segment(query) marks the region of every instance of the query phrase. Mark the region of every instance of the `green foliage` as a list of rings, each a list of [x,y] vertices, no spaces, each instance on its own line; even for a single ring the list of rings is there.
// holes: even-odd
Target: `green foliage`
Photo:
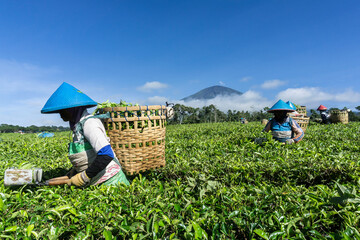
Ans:
[[[45,132],[56,132],[69,131],[70,129],[69,127],[55,126],[35,126],[33,125],[26,127],[16,125],[2,124],[0,126],[0,133],[12,133],[21,131],[22,132],[28,133]]]
[[[262,119],[268,119],[274,116],[273,114],[267,113],[268,108],[264,108],[264,110],[251,112],[247,111],[243,111],[229,110],[225,113],[216,108],[214,105],[205,106],[201,108],[194,108],[180,104],[176,104],[173,108],[174,108],[174,118],[168,121],[171,124],[179,124],[186,123],[184,124],[195,123],[228,122],[238,122],[241,118],[245,118],[250,121],[259,121]]]
[[[126,101],[121,100],[120,103],[117,103],[111,102],[108,100],[102,103],[98,103],[98,104],[93,114],[101,113],[101,109],[103,108],[116,107],[121,107],[134,106],[138,106],[138,104],[127,103]]]
[[[92,186],[84,190],[70,186],[4,188],[1,174],[0,179],[0,238],[5,239],[360,239],[360,202],[359,133],[360,123],[328,125],[313,124],[308,127],[303,141],[295,145],[284,145],[272,140],[270,134],[261,132],[263,126],[258,123],[241,124],[234,123],[223,123],[176,125],[167,126],[166,149],[167,167],[128,178],[132,181],[131,186],[99,187]],[[44,169],[45,179],[62,175],[70,168],[66,150],[70,132],[57,134],[52,138],[39,139],[33,134],[0,134],[0,175],[7,167],[32,165]],[[256,137],[268,138],[267,142],[260,146],[254,143]]]
[[[241,118],[245,118],[249,121],[259,121],[263,119],[269,119],[273,117],[273,114],[266,112],[270,109],[266,106],[263,110],[257,111],[243,111],[229,110],[225,113],[216,108],[217,107],[213,105],[205,106],[201,108],[194,108],[179,104],[174,105],[174,118],[168,121],[171,124],[180,124],[203,123],[230,122],[239,122]],[[314,109],[310,109],[310,120],[313,122],[321,122],[320,114]],[[360,121],[360,114],[350,111],[348,114],[349,118],[349,121]],[[299,109],[300,105],[294,105]],[[344,109],[348,109],[345,106]]]

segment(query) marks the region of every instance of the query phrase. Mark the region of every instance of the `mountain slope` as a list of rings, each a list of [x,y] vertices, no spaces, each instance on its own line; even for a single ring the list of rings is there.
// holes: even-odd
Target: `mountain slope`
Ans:
[[[221,86],[214,86],[203,89],[194,94],[189,96],[182,99],[180,99],[185,101],[196,100],[205,100],[214,98],[218,96],[238,95],[242,95],[243,93],[233,89],[227,87]]]

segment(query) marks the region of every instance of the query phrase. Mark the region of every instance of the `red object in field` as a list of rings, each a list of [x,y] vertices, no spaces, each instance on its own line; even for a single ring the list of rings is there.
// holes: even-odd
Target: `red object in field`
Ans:
[[[327,108],[325,106],[321,105],[320,105],[317,110],[319,111],[323,110],[327,110]]]

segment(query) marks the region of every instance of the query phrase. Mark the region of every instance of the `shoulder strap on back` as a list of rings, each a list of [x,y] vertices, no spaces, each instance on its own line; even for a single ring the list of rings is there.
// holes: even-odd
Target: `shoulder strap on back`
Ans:
[[[99,119],[111,118],[110,112],[108,112],[104,114],[101,114],[90,116],[87,117],[77,123],[75,129],[76,132],[81,132],[82,134],[83,130],[83,126],[84,124],[87,120],[92,118]]]

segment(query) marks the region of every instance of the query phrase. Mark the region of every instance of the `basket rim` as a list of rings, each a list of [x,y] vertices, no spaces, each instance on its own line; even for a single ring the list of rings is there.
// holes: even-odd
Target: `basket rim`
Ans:
[[[309,117],[290,117],[293,119],[300,119],[307,120],[311,118]]]
[[[166,106],[164,105],[145,105],[141,106],[135,106],[117,107],[113,107],[99,108],[106,112],[121,111],[128,111],[145,110],[153,110],[166,109]]]
[[[340,114],[345,115],[349,113],[346,111],[340,111],[336,110],[334,111],[330,111],[330,114],[339,114],[342,115]]]

